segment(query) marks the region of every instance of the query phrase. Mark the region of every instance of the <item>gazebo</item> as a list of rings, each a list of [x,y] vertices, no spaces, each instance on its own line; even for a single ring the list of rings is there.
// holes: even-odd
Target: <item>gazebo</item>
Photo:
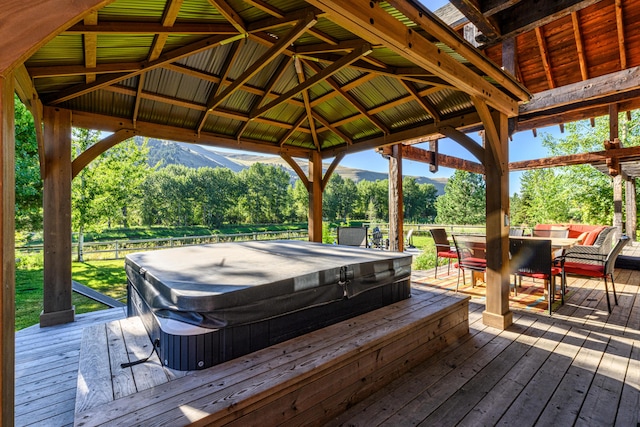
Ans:
[[[2,216],[1,364],[3,423],[12,424],[14,344],[13,95],[15,91],[35,117],[44,185],[45,275],[42,326],[74,321],[71,299],[71,181],[78,172],[100,153],[135,135],[261,152],[279,155],[294,168],[309,192],[309,235],[311,241],[321,241],[322,192],[333,170],[345,155],[379,147],[390,157],[390,235],[392,250],[402,250],[402,158],[412,158],[443,166],[471,168],[484,172],[487,184],[487,295],[484,323],[504,329],[513,322],[508,304],[508,202],[509,136],[512,132],[578,119],[637,108],[638,41],[624,24],[640,12],[639,1],[575,1],[542,5],[531,15],[533,1],[454,2],[482,33],[480,50],[420,4],[411,0],[376,2],[224,0],[79,0],[61,7],[58,1],[42,0],[27,3],[10,0],[3,5],[5,19],[0,34],[0,117]],[[634,169],[628,169],[640,153],[634,148],[616,147],[613,126],[610,148],[584,161],[605,164],[618,176],[634,179]],[[478,160],[474,164],[438,154],[435,144],[423,151],[409,144],[446,135],[463,146]],[[71,126],[102,130],[110,134],[71,162]],[[465,131],[484,129],[483,146],[465,135]],[[611,48],[600,51],[603,40],[619,48],[620,57],[610,58]],[[618,22],[617,33],[600,31],[612,17]],[[568,44],[575,43],[579,60],[575,62]],[[328,171],[321,170],[324,159],[332,160]],[[308,175],[299,165],[309,161]]]

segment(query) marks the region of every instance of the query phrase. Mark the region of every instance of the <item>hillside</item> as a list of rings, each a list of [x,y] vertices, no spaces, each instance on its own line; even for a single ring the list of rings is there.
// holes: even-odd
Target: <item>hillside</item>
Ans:
[[[161,162],[161,165],[178,164],[193,168],[208,167],[226,167],[237,173],[257,162],[278,166],[284,168],[295,180],[298,176],[289,165],[280,157],[256,154],[215,151],[215,149],[197,145],[153,139],[148,139],[150,165],[155,165]],[[384,173],[338,166],[335,172],[342,177],[352,179],[355,183],[362,180],[371,181],[388,179],[388,175]],[[416,176],[416,182],[421,183],[434,184],[439,194],[443,194],[447,178],[429,178],[421,176]],[[302,169],[307,172],[307,164],[301,164]],[[142,138],[137,140],[141,142]]]

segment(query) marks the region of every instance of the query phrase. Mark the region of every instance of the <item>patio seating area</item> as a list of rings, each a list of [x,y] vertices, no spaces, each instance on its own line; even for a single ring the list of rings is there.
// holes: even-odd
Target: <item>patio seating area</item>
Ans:
[[[582,422],[589,425],[635,425],[640,421],[637,409],[640,402],[640,271],[616,269],[616,279],[619,305],[608,315],[602,280],[572,277],[568,278],[568,294],[564,305],[555,309],[552,317],[547,316],[546,303],[530,306],[512,301],[511,308],[514,313],[514,325],[503,331],[484,325],[481,318],[484,307],[483,286],[460,288],[459,294],[471,296],[469,308],[469,333],[432,355],[370,396],[333,418],[327,425],[403,425],[423,423],[427,425],[490,425],[499,423],[532,425],[537,422],[543,425],[553,420],[561,426]],[[79,316],[74,323],[47,328],[31,327],[16,333],[16,425],[60,426],[73,425],[78,365],[82,330],[88,326],[121,319],[126,315],[121,307]],[[412,305],[428,293],[452,295],[458,272],[452,269],[451,274],[434,280],[434,271],[414,271],[412,275]],[[640,256],[640,245],[625,247],[625,256]],[[519,291],[518,297],[525,297],[526,291]],[[374,315],[381,321],[389,317]]]

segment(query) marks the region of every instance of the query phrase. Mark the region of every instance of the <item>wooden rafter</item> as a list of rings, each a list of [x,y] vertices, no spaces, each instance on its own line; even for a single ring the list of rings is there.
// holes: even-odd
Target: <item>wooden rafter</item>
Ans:
[[[204,121],[208,112],[216,108],[237,90],[283,52],[295,40],[309,27],[314,25],[317,21],[312,13],[307,13],[304,19],[301,19],[287,35],[281,38],[274,44],[237,78],[218,95],[214,97],[207,102],[207,112],[204,113],[199,123],[198,131],[202,128]]]
[[[335,93],[340,95],[356,109],[363,116],[370,121],[384,133],[390,133],[390,131],[386,125],[376,117],[373,115],[368,113],[365,107],[353,96],[346,89],[342,88],[334,78],[330,77],[325,80],[332,88]],[[318,73],[322,70],[317,64],[309,62],[308,65]]]
[[[312,109],[310,105],[309,98],[308,90],[306,89],[302,91],[303,100],[305,108],[305,112],[311,133],[312,139],[317,150],[320,151],[321,147],[315,126],[315,121],[312,113]],[[300,59],[296,57],[294,60],[294,64],[299,84],[303,84],[306,80],[303,64],[301,63]]]
[[[434,17],[434,14],[423,6],[416,2],[405,0],[389,0],[389,4],[399,10],[410,19],[420,26],[420,28],[447,45],[466,58],[474,65],[488,76],[492,78],[522,101],[528,100],[530,96],[526,89],[514,79],[506,75],[492,62],[487,60],[485,55],[469,43],[457,37],[450,27],[442,22],[441,20]]]
[[[275,7],[261,0],[244,0],[244,2],[261,10],[266,13],[279,18],[283,17],[284,13]]]
[[[132,72],[124,73],[118,73],[101,76],[92,83],[77,85],[57,93],[56,95],[47,100],[49,104],[54,105],[67,101],[118,82],[138,75],[149,70],[161,67],[166,64],[208,49],[218,46],[224,42],[231,42],[235,40],[239,37],[245,37],[242,35],[229,37],[225,35],[221,36],[215,35],[176,49],[163,55],[155,61],[145,61],[141,63],[140,68]]]
[[[162,21],[162,27],[172,27],[176,20],[183,2],[183,0],[168,0],[165,6]],[[147,59],[152,62],[161,55],[169,35],[166,33],[155,34]]]
[[[381,3],[353,2],[339,2],[328,0],[308,0],[309,3],[329,13],[331,20],[371,43],[384,45],[396,53],[410,60],[417,65],[440,76],[460,90],[470,94],[485,98],[491,106],[506,114],[510,117],[517,115],[517,101],[497,88],[480,76],[458,62],[446,52],[441,50],[426,38],[389,14],[381,7]],[[428,15],[422,15],[426,21]]]
[[[230,24],[218,23],[214,24],[210,23],[175,23],[171,26],[166,26],[161,23],[129,21],[124,22],[116,21],[102,21],[95,25],[81,24],[77,24],[65,30],[65,34],[89,34],[94,35],[108,34],[112,35],[117,34],[133,35],[144,34],[182,34],[205,35],[238,34],[238,30]]]
[[[627,68],[626,42],[625,41],[623,14],[622,0],[615,0],[616,25],[617,29],[617,35],[621,69],[623,70]]]
[[[225,18],[229,23],[235,27],[237,31],[242,33],[246,31],[246,26],[241,16],[228,4],[226,0],[208,0],[210,4],[218,10]]]
[[[132,119],[134,126],[137,120],[141,99],[142,101],[142,95],[144,87],[144,83],[146,74],[144,73],[139,75],[138,81],[138,85],[135,96],[134,110],[133,111]]]
[[[341,132],[338,128],[334,126],[316,112],[312,111],[312,116],[325,127],[332,132],[345,141],[349,146],[353,143],[352,139],[343,132]]]
[[[92,34],[88,33],[83,35],[84,53],[84,64],[87,69],[95,68],[97,64],[97,34]],[[98,13],[96,11],[87,15],[84,20],[84,24],[88,26],[96,26],[98,22]],[[85,77],[85,82],[88,83],[95,81],[96,77],[95,73],[87,73]]]
[[[280,140],[280,144],[278,144],[282,147],[295,131],[297,131],[302,124],[306,119],[307,117],[306,113],[302,113],[287,132],[286,132]]]
[[[440,114],[433,104],[427,99],[421,96],[419,92],[411,82],[406,82],[400,79],[401,84],[404,86],[407,91],[429,114],[433,118],[436,123],[440,121]]]
[[[338,71],[343,68],[346,67],[361,57],[371,53],[371,46],[365,42],[360,49],[354,49],[354,51],[346,55],[302,83],[284,93],[274,100],[270,102],[251,114],[251,118],[259,116],[272,109],[294,96],[312,86],[320,82],[325,80]]]
[[[550,59],[545,37],[544,36],[542,27],[536,27],[535,32],[538,43],[539,48],[539,52],[541,56],[542,63],[545,73],[549,87],[552,89],[556,87],[553,77],[551,66]]]
[[[587,80],[589,77],[588,70],[584,48],[581,27],[578,12],[571,12],[572,22],[578,57],[578,61],[580,68],[582,80]]]
[[[473,23],[488,41],[498,39],[501,34],[500,28],[492,17],[484,15],[480,9],[478,0],[451,0],[451,3],[467,17],[471,23]]]
[[[239,56],[242,40],[237,40],[231,45],[230,50],[225,59],[222,68],[223,71],[218,84],[213,87],[209,95],[206,105],[209,106],[216,98],[219,94],[223,86],[223,82],[227,81],[232,66],[235,62],[238,56]],[[202,115],[196,131],[200,132],[205,123],[210,110],[206,110]]]
[[[41,101],[25,66],[23,64],[14,71],[15,85],[15,90],[19,98],[31,113],[33,117],[39,156],[40,174],[42,179],[44,179],[45,173],[44,148],[43,113],[43,106]]]

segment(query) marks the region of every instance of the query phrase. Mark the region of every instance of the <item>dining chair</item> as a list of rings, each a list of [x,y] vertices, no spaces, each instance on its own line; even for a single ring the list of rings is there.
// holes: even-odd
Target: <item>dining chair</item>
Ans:
[[[510,228],[509,232],[509,236],[512,237],[520,237],[524,236],[524,229],[522,228]]]
[[[443,228],[433,228],[428,230],[429,231],[434,241],[436,249],[436,254],[435,279],[437,276],[438,262],[439,258],[448,258],[448,274],[450,273],[451,259],[457,259],[458,255],[455,249],[451,244],[447,236],[446,230]]]
[[[616,259],[621,252],[623,248],[630,240],[628,236],[622,235],[612,249],[606,255],[595,253],[586,253],[568,252],[562,259],[563,274],[567,274],[597,278],[602,278],[604,282],[607,304],[609,314],[612,311],[610,301],[607,279],[608,277],[611,281],[615,305],[618,305],[613,273]]]
[[[486,242],[479,242],[477,236],[461,235],[452,235],[457,253],[458,261],[455,266],[458,267],[458,277],[456,285],[456,293],[458,290],[460,275],[462,271],[463,285],[466,286],[465,275],[465,270],[480,272],[486,272]],[[473,274],[472,277],[472,286],[476,286],[473,282]]]
[[[562,304],[564,304],[565,282],[562,267],[553,265],[551,241],[543,239],[539,240],[527,239],[510,238],[510,269],[511,273],[517,276],[524,276],[536,279],[542,279],[547,290],[548,307],[550,317],[552,314],[552,303],[554,302],[556,285],[555,280],[557,276],[561,276],[561,298]]]

